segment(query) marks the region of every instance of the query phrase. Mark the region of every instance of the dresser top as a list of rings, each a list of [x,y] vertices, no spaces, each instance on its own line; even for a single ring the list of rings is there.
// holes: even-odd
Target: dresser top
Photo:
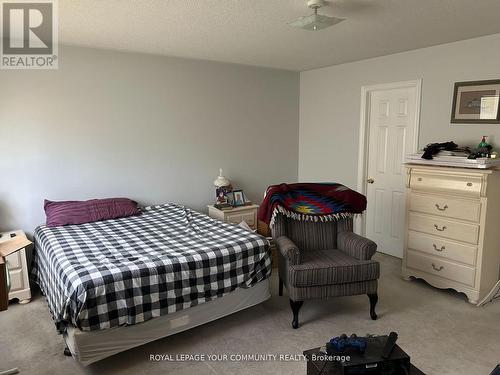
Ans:
[[[430,170],[437,170],[451,172],[466,173],[473,174],[471,173],[484,174],[491,174],[499,170],[497,167],[493,168],[486,169],[474,168],[450,167],[449,166],[427,165],[420,164],[404,163],[405,167],[409,169]]]
[[[219,211],[222,211],[228,213],[242,211],[252,209],[257,209],[259,206],[255,204],[252,203],[252,204],[240,206],[222,210]],[[208,205],[207,207],[212,209],[219,210],[219,209],[215,207],[212,205]]]

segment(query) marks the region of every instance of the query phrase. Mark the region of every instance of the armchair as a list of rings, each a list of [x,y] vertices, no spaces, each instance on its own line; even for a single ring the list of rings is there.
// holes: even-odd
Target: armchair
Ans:
[[[293,314],[292,327],[296,329],[299,325],[298,314],[304,300],[367,294],[370,302],[370,315],[373,320],[377,319],[375,307],[378,300],[377,289],[377,283],[380,273],[379,263],[371,259],[378,246],[372,241],[352,232],[352,218],[343,219],[336,221],[323,222],[301,221],[291,219],[278,213],[272,230],[272,235],[278,248],[279,286],[279,296],[283,295],[283,285],[287,289]]]

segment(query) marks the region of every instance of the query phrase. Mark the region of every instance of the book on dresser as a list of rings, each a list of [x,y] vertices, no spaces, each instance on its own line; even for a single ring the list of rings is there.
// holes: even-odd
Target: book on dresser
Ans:
[[[406,236],[402,270],[403,277],[407,278],[414,277],[423,279],[433,286],[440,288],[451,288],[466,295],[470,303],[477,304],[490,293],[499,280],[500,268],[500,233],[498,229],[500,222],[500,171],[493,169],[485,170],[406,164]]]

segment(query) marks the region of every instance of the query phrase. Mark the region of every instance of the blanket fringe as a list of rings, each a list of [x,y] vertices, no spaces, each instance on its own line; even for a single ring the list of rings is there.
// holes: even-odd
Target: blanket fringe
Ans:
[[[278,213],[280,213],[294,220],[303,221],[322,222],[326,222],[335,221],[339,220],[353,217],[355,215],[352,213],[339,213],[323,215],[315,215],[303,214],[289,211],[282,206],[278,205],[273,211],[270,222],[270,228],[274,227],[276,217]]]

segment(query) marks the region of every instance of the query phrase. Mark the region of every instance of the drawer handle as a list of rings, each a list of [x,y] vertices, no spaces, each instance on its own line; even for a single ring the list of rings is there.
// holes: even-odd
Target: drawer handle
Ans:
[[[468,187],[472,187],[470,186],[474,185],[470,182],[468,182],[467,185]]]
[[[444,226],[440,229],[437,224],[434,224],[434,228],[439,231],[444,231],[446,230],[446,226]]]
[[[435,271],[439,271],[443,270],[444,267],[442,267],[444,266],[436,267],[434,263],[432,263],[432,267]]]
[[[441,246],[441,248],[439,248],[435,245],[437,244],[433,244],[433,247],[435,251],[442,252],[444,249],[445,251],[445,246]]]
[[[449,207],[446,205],[445,204],[442,208],[438,205],[440,204],[435,204],[435,207],[438,208],[436,209],[440,211],[444,211]]]

